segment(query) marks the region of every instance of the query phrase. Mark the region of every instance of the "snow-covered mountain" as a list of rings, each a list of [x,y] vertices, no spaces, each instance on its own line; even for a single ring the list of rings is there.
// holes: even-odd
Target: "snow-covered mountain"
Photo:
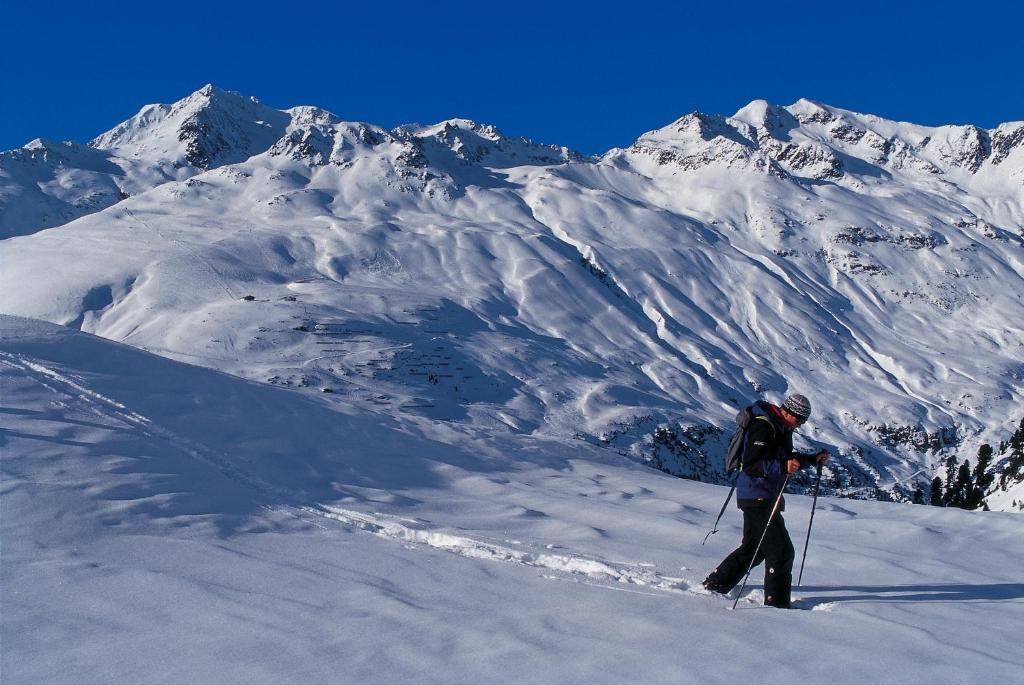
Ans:
[[[1024,121],[984,130],[971,126],[927,127],[885,120],[802,100],[785,108],[756,100],[729,118],[693,113],[598,158],[503,135],[496,128],[463,120],[385,129],[308,106],[276,111],[246,97],[208,86],[174,105],[152,105],[89,144],[36,142],[0,155],[0,227],[9,238],[0,243],[2,312],[58,322],[167,356],[264,382],[303,388],[399,415],[423,415],[487,433],[579,439],[685,475],[715,480],[733,413],[754,398],[802,391],[816,407],[806,441],[838,450],[829,485],[840,494],[903,496],[933,476],[946,452],[970,453],[1008,437],[1019,420],[1024,389]]]
[[[836,180],[848,175],[876,177],[881,173],[906,171],[911,177],[916,173],[941,176],[961,186],[974,187],[987,196],[998,188],[1013,196],[1024,179],[1019,159],[1006,161],[1024,145],[1024,122],[1008,122],[990,131],[971,126],[924,127],[846,111],[802,99],[785,108],[758,99],[729,117],[710,116],[694,111],[665,128],[644,135],[628,150],[629,154],[653,156],[658,164],[671,164],[689,170],[711,165],[739,167],[820,180]]]
[[[37,139],[16,150],[0,153],[0,238],[25,234],[64,223],[111,206],[117,202],[171,180],[183,180],[199,172],[222,165],[241,161],[268,148],[282,136],[289,114],[263,106],[257,100],[208,85],[173,105],[147,105],[136,115],[85,145]]]
[[[90,142],[90,147],[107,151],[120,158],[145,161],[155,166],[169,164],[175,168],[190,167],[197,171],[242,161],[266,150],[281,137],[289,120],[288,114],[262,105],[256,98],[246,97],[208,85],[173,105],[147,105],[136,115]]]

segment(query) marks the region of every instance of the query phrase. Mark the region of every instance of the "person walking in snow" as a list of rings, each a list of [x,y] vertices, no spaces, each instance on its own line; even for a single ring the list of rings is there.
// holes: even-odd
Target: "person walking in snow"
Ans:
[[[813,455],[793,453],[793,431],[807,420],[812,412],[809,400],[801,394],[791,394],[780,407],[764,401],[757,401],[751,408],[754,418],[747,431],[741,467],[736,486],[737,505],[743,512],[743,528],[742,541],[703,582],[704,587],[713,592],[725,594],[731,591],[751,566],[765,561],[764,602],[766,606],[789,608],[791,603],[792,569],[795,551],[781,514],[785,505],[781,492],[788,478],[800,468],[815,464],[825,464],[830,454],[824,449]],[[776,498],[780,498],[778,510],[772,515]]]

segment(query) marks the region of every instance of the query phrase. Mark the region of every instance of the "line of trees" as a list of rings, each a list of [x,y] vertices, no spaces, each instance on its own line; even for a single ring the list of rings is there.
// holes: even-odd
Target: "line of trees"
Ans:
[[[957,456],[947,457],[945,464],[945,479],[938,475],[931,481],[930,502],[934,506],[956,507],[971,510],[983,507],[987,510],[984,499],[995,478],[991,470],[991,466],[994,450],[989,444],[983,444],[979,449],[973,472],[968,459],[958,463]]]
[[[983,444],[979,449],[973,469],[966,458],[962,463],[954,456],[947,457],[944,466],[944,476],[938,475],[931,481],[929,501],[933,506],[957,507],[970,510],[981,508],[988,509],[984,499],[993,486],[996,477],[991,468],[996,451],[988,444]],[[1000,443],[999,455],[1009,453],[1008,460],[1000,475],[999,486],[1004,491],[1011,485],[1024,480],[1024,418],[1009,441]],[[915,494],[915,500],[923,504],[923,491]]]

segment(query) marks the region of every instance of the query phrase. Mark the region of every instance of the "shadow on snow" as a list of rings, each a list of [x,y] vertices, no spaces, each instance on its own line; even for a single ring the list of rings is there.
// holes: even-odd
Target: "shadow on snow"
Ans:
[[[1000,601],[1024,599],[1024,583],[962,584],[952,583],[948,584],[928,584],[861,586],[804,586],[800,588],[793,588],[803,593],[823,593],[806,596],[801,595],[801,600],[811,603],[828,602],[872,602],[876,603],[977,601]]]

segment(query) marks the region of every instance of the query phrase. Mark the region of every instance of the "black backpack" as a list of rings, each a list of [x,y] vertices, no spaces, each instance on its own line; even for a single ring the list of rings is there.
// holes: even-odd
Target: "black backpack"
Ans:
[[[739,470],[743,467],[743,456],[745,449],[748,430],[754,421],[760,419],[766,421],[772,428],[773,436],[775,432],[775,425],[765,414],[756,414],[752,405],[744,408],[736,415],[737,428],[731,439],[726,453],[725,464],[727,475]]]
[[[755,420],[765,420],[772,428],[773,437],[777,432],[774,424],[768,416],[762,413],[755,413],[755,409],[753,405],[746,407],[739,412],[736,417],[737,428],[730,441],[725,460],[726,473],[730,474],[743,468],[743,459],[748,431]],[[702,546],[706,543],[709,537],[717,532],[717,527],[736,489],[735,480],[718,515],[713,528],[705,537]],[[763,406],[757,408],[764,411]]]

